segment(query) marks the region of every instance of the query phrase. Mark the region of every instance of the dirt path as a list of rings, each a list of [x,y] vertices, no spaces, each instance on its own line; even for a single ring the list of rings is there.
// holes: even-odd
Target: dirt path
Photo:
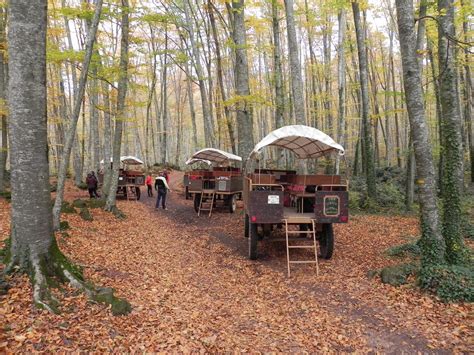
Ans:
[[[428,346],[429,341],[421,329],[415,324],[410,324],[413,318],[405,319],[396,304],[387,303],[388,299],[383,294],[373,297],[374,288],[381,290],[386,286],[378,284],[374,286],[374,282],[364,276],[376,263],[366,263],[365,267],[358,268],[357,259],[360,255],[351,255],[349,263],[344,264],[343,258],[352,247],[336,242],[336,257],[330,261],[320,260],[322,277],[318,278],[314,276],[314,270],[306,266],[302,267],[291,280],[286,280],[286,256],[283,244],[271,245],[265,244],[259,250],[259,260],[255,262],[248,261],[257,272],[256,280],[250,280],[249,288],[259,283],[258,277],[259,271],[272,273],[274,278],[281,280],[294,292],[296,298],[290,302],[298,302],[297,294],[317,300],[318,304],[334,319],[342,319],[343,323],[353,325],[361,329],[367,345],[372,350],[397,353],[401,351],[414,352],[414,351],[431,352],[434,348]],[[211,242],[224,247],[241,258],[247,258],[247,239],[243,238],[242,206],[239,205],[238,213],[232,215],[221,209],[216,209],[211,218],[204,216],[198,217],[193,209],[191,200],[185,201],[182,186],[182,173],[175,172],[171,176],[170,183],[173,191],[169,196],[168,211],[157,210],[157,218],[165,215],[179,227],[181,231],[199,239],[203,234],[211,237]],[[210,253],[208,257],[222,263],[224,268],[232,267],[224,261],[222,256]],[[155,199],[147,198],[142,201],[153,209]],[[350,225],[337,228],[350,234]],[[341,247],[349,247],[339,257]],[[366,226],[368,233],[375,232],[377,228],[371,231],[371,226]],[[436,352],[444,352],[440,348]],[[382,249],[377,244],[377,250]],[[360,269],[355,272],[354,267]],[[298,301],[304,304],[303,300]]]
[[[86,278],[98,285],[112,287],[132,304],[133,310],[129,316],[115,317],[103,305],[90,303],[86,297],[69,288],[57,293],[64,313],[58,316],[32,308],[30,283],[26,277],[16,277],[10,280],[12,287],[7,296],[0,296],[0,353],[3,348],[17,352],[46,351],[145,352],[155,351],[176,352],[321,352],[378,351],[386,353],[411,352],[473,352],[472,307],[468,305],[449,305],[440,303],[412,288],[395,288],[367,278],[366,272],[398,261],[385,259],[383,251],[390,246],[404,242],[406,236],[418,234],[417,220],[402,217],[354,216],[349,224],[337,226],[335,255],[331,261],[320,261],[320,276],[316,276],[311,266],[294,267],[291,279],[286,277],[286,253],[283,244],[262,243],[258,261],[247,260],[247,241],[243,236],[243,218],[240,207],[236,215],[217,210],[210,219],[206,216],[197,217],[190,200],[185,200],[180,187],[182,173],[172,173],[168,211],[154,210],[155,198],[148,198],[145,192],[141,201],[119,201],[119,207],[128,215],[126,220],[117,220],[110,214],[99,209],[93,210],[94,222],[85,222],[76,214],[62,216],[72,227],[67,233],[58,235],[59,247],[76,263],[83,266]],[[0,200],[0,243],[8,234],[9,206]],[[67,200],[85,196],[85,192],[70,187]]]

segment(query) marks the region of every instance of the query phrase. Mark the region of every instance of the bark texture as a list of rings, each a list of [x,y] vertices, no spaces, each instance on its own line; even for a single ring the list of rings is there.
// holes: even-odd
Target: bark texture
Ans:
[[[294,15],[294,4],[293,0],[284,0],[286,16],[287,28],[288,46],[290,67],[292,95],[294,112],[296,124],[300,124],[302,125],[306,124],[304,96],[302,72],[298,49],[299,45],[297,41],[295,20]]]
[[[423,251],[422,262],[424,266],[444,263],[445,245],[442,236],[436,197],[436,189],[435,170],[429,138],[429,132],[425,117],[421,75],[416,52],[416,34],[414,26],[414,13],[412,0],[396,0],[397,18],[400,40],[404,84],[408,112],[412,134],[418,177],[422,234],[421,238]]]
[[[447,261],[454,264],[462,264],[465,260],[465,251],[464,240],[461,234],[461,194],[463,183],[463,168],[461,124],[462,120],[460,112],[457,77],[455,44],[450,42],[450,38],[455,38],[454,11],[454,0],[438,0],[438,11],[440,15],[438,19],[438,47],[439,85],[442,120],[444,165],[443,180],[443,233],[446,243]]]
[[[127,91],[128,77],[128,69],[129,31],[129,5],[128,0],[122,0],[122,17],[121,22],[122,30],[120,57],[120,74],[118,86],[117,105],[115,115],[115,127],[113,143],[113,166],[108,194],[105,209],[112,212],[117,211],[116,202],[116,193],[118,185],[118,180],[119,172],[122,141],[122,137],[125,115],[125,100]]]
[[[7,73],[6,50],[6,11],[2,8],[0,8],[0,125],[1,135],[0,158],[0,192],[5,190],[6,169],[6,165],[8,154],[8,146],[7,142],[8,138],[7,131],[6,102],[8,77]]]
[[[369,101],[368,84],[368,64],[366,44],[366,36],[362,24],[360,15],[359,2],[352,2],[352,7],[356,34],[359,63],[359,71],[361,90],[362,118],[362,155],[364,163],[368,196],[375,199],[376,194],[375,171],[373,155],[373,148],[371,130]]]
[[[244,166],[248,157],[254,146],[252,106],[249,100],[250,93],[246,41],[244,18],[244,0],[232,1],[233,19],[233,34],[235,57],[234,75],[235,85],[235,93],[238,98],[237,107],[236,106],[237,113],[236,118],[237,122],[238,140],[238,154],[244,159]]]

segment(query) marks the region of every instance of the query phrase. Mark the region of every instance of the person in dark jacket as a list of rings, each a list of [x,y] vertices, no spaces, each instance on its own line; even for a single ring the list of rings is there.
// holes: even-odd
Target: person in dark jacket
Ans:
[[[159,175],[161,176],[156,177],[155,182],[155,189],[157,192],[157,199],[155,208],[158,209],[160,204],[160,200],[162,203],[162,208],[166,210],[166,199],[167,191],[171,191],[165,177],[164,177],[163,173]]]
[[[91,199],[94,198],[98,198],[100,197],[97,191],[98,187],[98,180],[93,170],[87,175],[86,182],[88,189],[89,194]]]

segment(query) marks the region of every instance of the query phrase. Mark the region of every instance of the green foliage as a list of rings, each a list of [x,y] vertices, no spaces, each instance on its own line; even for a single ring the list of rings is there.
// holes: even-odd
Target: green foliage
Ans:
[[[69,203],[70,202],[64,201],[63,202],[61,206],[61,213],[73,214],[77,212],[74,207],[74,206]]]
[[[88,204],[86,200],[79,199],[75,199],[72,204],[74,207],[79,208],[84,208],[88,206]]]
[[[82,190],[87,190],[88,188],[87,184],[83,182],[82,182],[78,185],[77,186],[78,188]]]
[[[129,302],[123,299],[114,296],[114,288],[100,288],[96,290],[97,292],[92,295],[92,299],[97,302],[103,303],[111,305],[111,310],[114,316],[125,315],[131,312],[132,308]]]
[[[63,231],[70,229],[70,226],[68,222],[66,221],[60,221],[60,230]]]
[[[79,214],[82,219],[86,221],[93,221],[93,217],[90,212],[88,208],[84,207],[80,209],[80,213]]]
[[[463,301],[470,302],[474,302],[474,266],[472,263],[468,266],[452,265],[435,265],[422,268],[420,271],[418,280],[421,287],[437,295],[442,300],[446,302]]]
[[[0,191],[0,196],[4,198],[9,202],[11,201],[11,192],[9,191],[2,191],[1,193]]]
[[[388,267],[381,269],[380,276],[383,283],[392,285],[393,286],[399,286],[407,283],[408,277],[414,274],[417,270],[417,265],[411,263],[403,264]]]
[[[400,257],[413,256],[417,257],[421,255],[421,249],[418,240],[413,242],[409,242],[404,244],[388,248],[386,251],[386,255],[393,257]]]

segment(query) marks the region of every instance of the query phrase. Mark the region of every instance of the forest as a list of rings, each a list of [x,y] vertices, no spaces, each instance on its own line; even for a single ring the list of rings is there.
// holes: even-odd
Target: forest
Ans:
[[[211,352],[236,351],[318,352],[473,351],[474,248],[474,5],[464,0],[11,0],[0,1],[0,351],[122,351]],[[289,235],[301,233],[314,240],[315,274],[312,266],[291,266],[290,248]],[[286,242],[269,243],[267,236],[286,230]],[[335,202],[338,221],[325,212],[327,198]],[[263,210],[251,199],[260,192],[269,203]],[[220,191],[222,181],[237,181],[237,190]],[[308,217],[305,203],[311,199],[313,217]],[[196,191],[195,180],[211,180],[204,184]],[[127,163],[140,170],[127,172]],[[319,197],[324,211],[318,215]]]

